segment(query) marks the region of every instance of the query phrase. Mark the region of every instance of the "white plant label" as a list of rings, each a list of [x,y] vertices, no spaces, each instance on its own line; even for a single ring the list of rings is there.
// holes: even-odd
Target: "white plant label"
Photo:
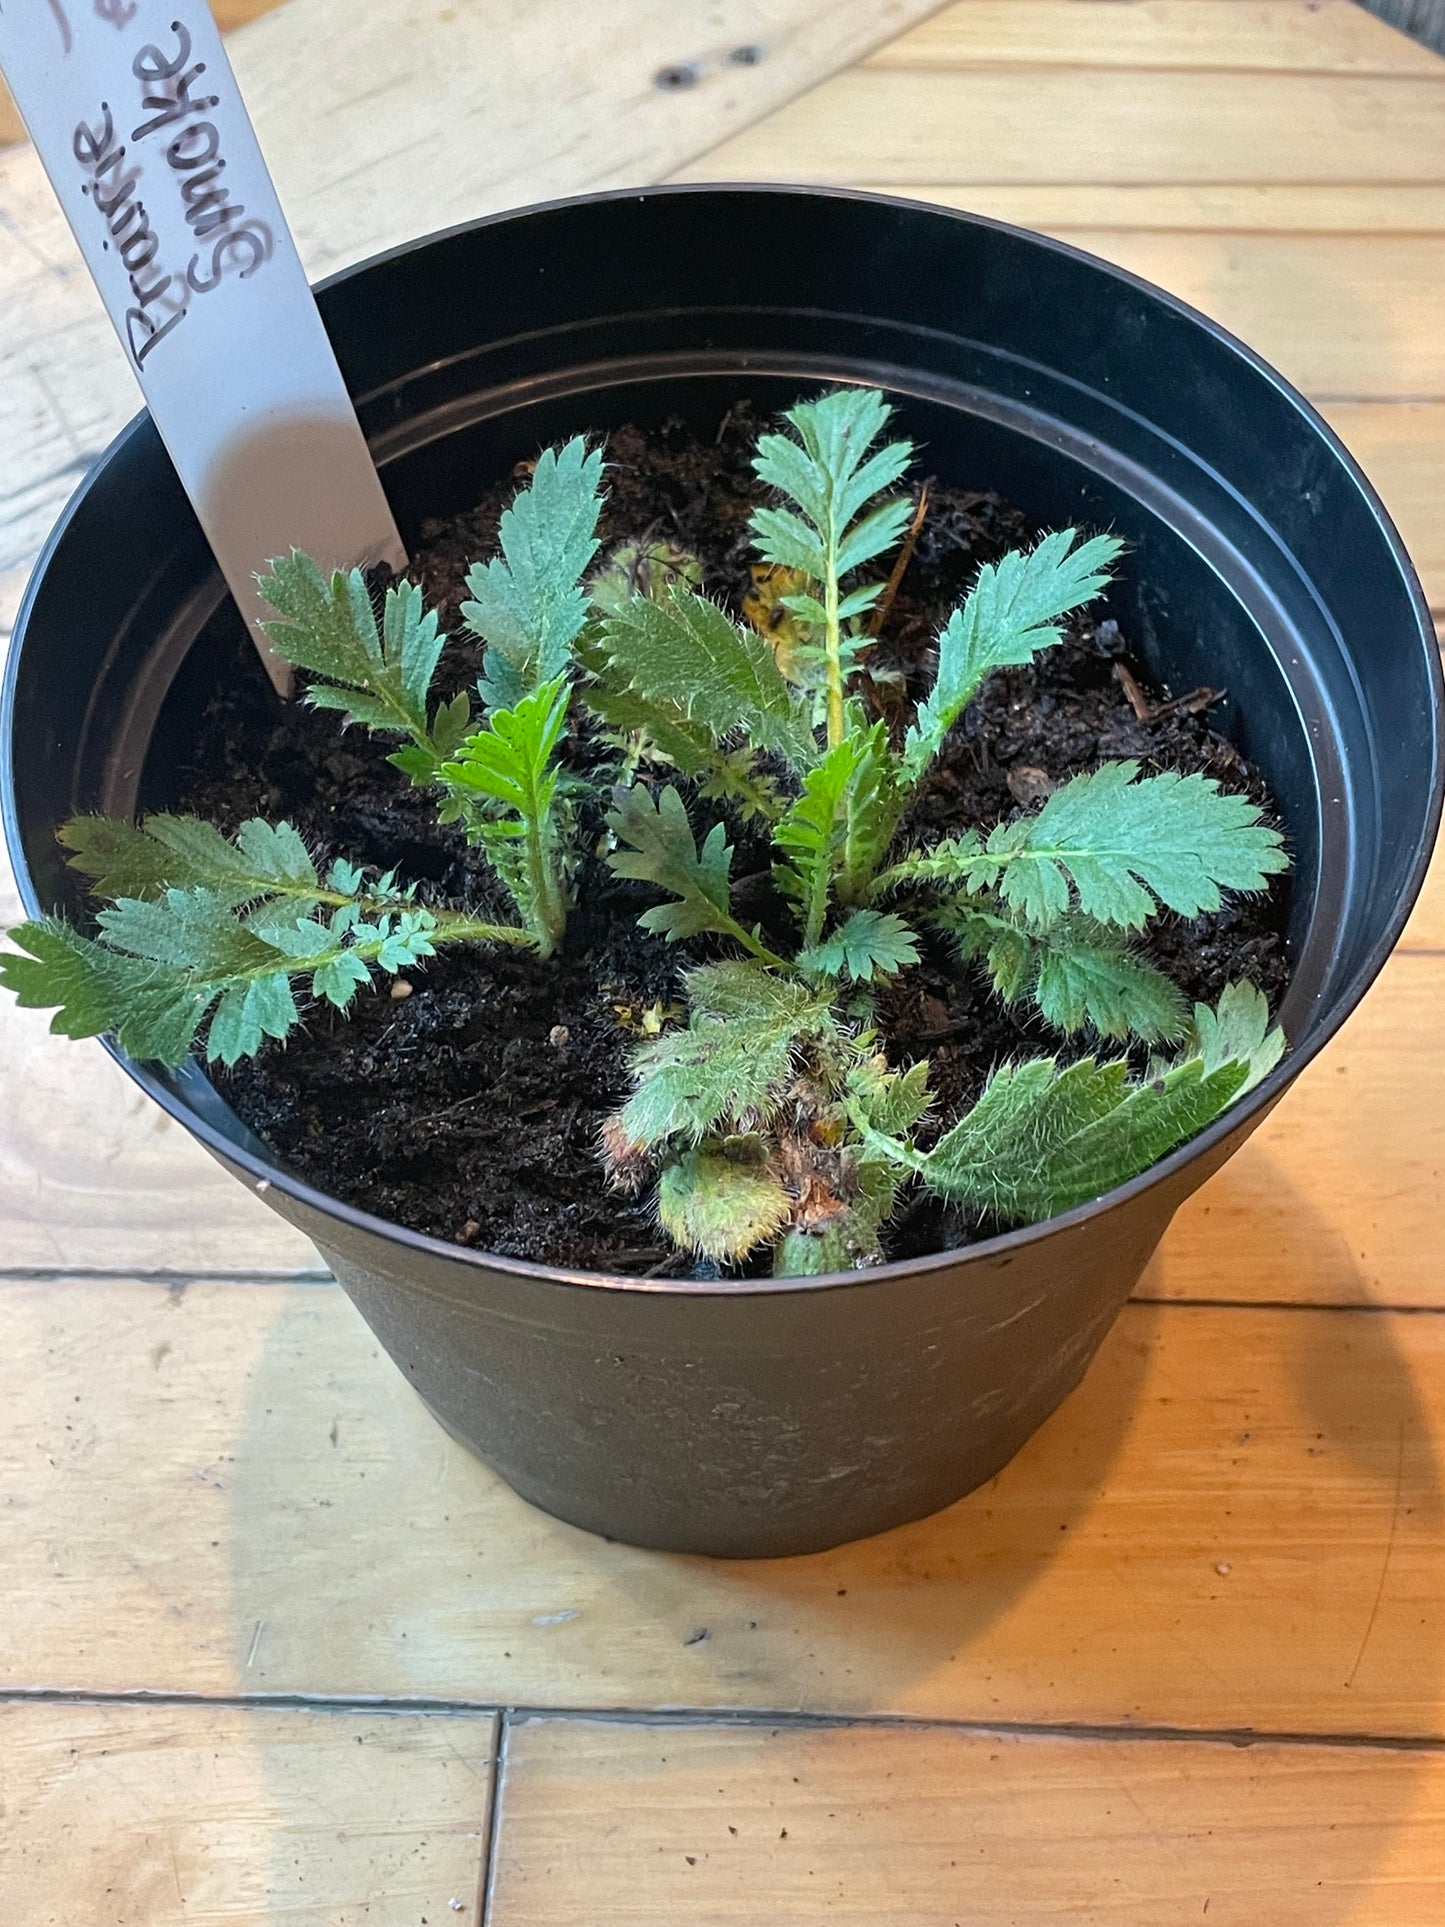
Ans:
[[[183,485],[278,689],[289,689],[289,668],[271,654],[254,621],[266,612],[254,580],[270,558],[298,546],[334,568],[381,561],[404,568],[405,553],[206,0],[0,0],[0,63]]]

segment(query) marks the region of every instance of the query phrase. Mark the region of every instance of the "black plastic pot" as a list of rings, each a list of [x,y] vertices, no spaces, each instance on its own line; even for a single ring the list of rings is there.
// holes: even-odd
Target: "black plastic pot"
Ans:
[[[760,1284],[657,1282],[567,1272],[462,1250],[367,1217],[289,1177],[194,1069],[125,1068],[239,1178],[314,1240],[381,1340],[437,1416],[528,1499],[580,1526],[647,1546],[735,1555],[794,1554],[880,1530],[945,1505],[996,1473],[1079,1379],[1181,1201],[1219,1167],[1350,1012],[1386,958],[1422,881],[1441,805],[1441,672],[1424,602],[1396,534],[1352,461],[1310,408],[1251,353],[1174,300],[1072,249],[992,222],[877,197],[761,188],[705,188],[595,197],[499,218],[418,243],[332,281],[320,302],[403,530],[466,505],[519,457],[564,434],[681,414],[709,428],[736,396],[779,405],[829,379],[882,385],[940,475],[1000,490],[1042,523],[1112,526],[1133,551],[1112,609],[1159,676],[1176,687],[1227,686],[1226,729],[1270,780],[1291,834],[1293,984],[1282,1015],[1292,1048],[1283,1066],[1224,1120],[1136,1182],[1045,1226],[870,1273]],[[141,417],[102,458],[52,536],[22,612],[4,691],[4,824],[29,909],[75,904],[52,832],[73,811],[133,807],[147,759],[208,687],[203,653],[162,710],[182,662],[236,619],[152,427]]]

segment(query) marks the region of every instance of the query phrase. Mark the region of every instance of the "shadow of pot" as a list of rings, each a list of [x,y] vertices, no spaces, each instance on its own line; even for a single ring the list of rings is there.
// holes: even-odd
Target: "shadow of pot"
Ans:
[[[1131,560],[1108,605],[1163,683],[1228,688],[1220,725],[1268,778],[1286,821],[1293,857],[1286,1062],[1224,1119],[1130,1185],[1048,1224],[862,1274],[761,1283],[654,1281],[567,1272],[458,1248],[397,1228],[314,1191],[281,1168],[190,1064],[173,1074],[126,1063],[139,1084],[316,1245],[435,1416],[530,1500],[576,1525],[645,1546],[743,1556],[811,1551],[925,1515],[991,1478],[1076,1384],[1181,1202],[1218,1168],[1359,1001],[1397,937],[1421,883],[1441,810],[1441,676],[1433,628],[1400,541],[1353,461],[1306,403],[1251,353],[1169,296],[1063,245],[988,221],[876,196],[769,188],[681,188],[593,197],[484,221],[397,251],[328,283],[320,304],[403,532],[473,504],[485,480],[562,435],[678,416],[708,431],[739,396],[773,408],[828,380],[879,384],[937,472],[1001,491],[1040,525],[1107,526],[1125,537]],[[237,619],[148,418],[121,435],[79,491],[47,546],[18,623],[5,684],[3,802],[6,833],[29,911],[76,906],[53,829],[75,811],[134,809],[147,763],[207,698]]]

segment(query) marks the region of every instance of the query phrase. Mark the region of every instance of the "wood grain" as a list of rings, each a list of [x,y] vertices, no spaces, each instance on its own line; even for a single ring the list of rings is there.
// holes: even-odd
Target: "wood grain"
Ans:
[[[223,1271],[257,1274],[315,1271],[322,1263],[311,1245],[225,1171],[122,1072],[97,1043],[72,1044],[49,1034],[47,1013],[17,1010],[8,1001],[0,1016],[4,1037],[0,1084],[5,1123],[0,1132],[0,1271],[65,1269]]]
[[[235,1927],[266,1927],[284,1918],[289,1927],[415,1927],[420,1920],[476,1927],[475,1900],[485,1853],[494,1725],[492,1718],[244,1710],[197,1706],[11,1704],[0,1706],[0,1883],[6,1921],[22,1927],[192,1927],[203,1922]]]
[[[1445,613],[1445,517],[1440,510],[1445,498],[1445,404],[1424,402],[1380,403],[1338,401],[1322,403],[1322,412],[1355,456],[1381,496],[1403,538],[1433,609]]]
[[[917,183],[906,189],[911,198],[947,205],[1072,238],[1090,230],[1149,229],[1165,232],[1398,233],[1438,234],[1445,231],[1445,184],[1187,182],[1113,184],[1062,182],[1021,184],[989,182],[964,185]],[[884,184],[858,179],[850,184],[872,191],[897,192]],[[1091,247],[1086,237],[1076,244]]]
[[[981,65],[1074,65],[1088,67],[1181,68],[1386,75],[1440,74],[1439,56],[1366,13],[1351,0],[957,0],[928,21],[891,41],[863,63],[873,69],[963,72]]]
[[[1225,325],[1317,401],[1445,397],[1445,327],[1440,323],[1445,291],[1445,235],[1154,232],[1126,227],[1066,232],[1064,238],[1166,289]]]
[[[1241,1151],[1181,1210],[1139,1289],[1165,1297],[1445,1307],[1445,1265],[1439,1245],[1440,1199],[1445,1179],[1445,1120],[1433,1094],[1445,1076],[1445,1037],[1436,1013],[1445,984],[1445,956],[1413,952],[1399,954],[1332,1046],[1311,1066]]]
[[[209,0],[211,11],[223,32],[228,32],[282,5],[285,0]],[[0,148],[26,139],[26,130],[2,77],[0,77]]]
[[[193,1691],[429,1695],[538,1708],[755,1708],[973,1719],[1159,1723],[1204,1728],[1445,1733],[1445,1516],[1439,1478],[1445,1439],[1445,1317],[1354,1312],[1131,1306],[1077,1394],[992,1485],[937,1518],[819,1557],[758,1563],[669,1558],[602,1542],[540,1515],[508,1492],[435,1426],[334,1286],[7,1285],[0,1301],[0,1677],[13,1685]]]
[[[1445,75],[1396,78],[1163,70],[1142,77],[1131,70],[1037,67],[941,72],[858,68],[845,72],[687,166],[686,179],[826,181],[846,177],[902,187],[925,182],[1231,182],[1403,182],[1445,179]]]
[[[672,1728],[532,1721],[511,1730],[501,1796],[491,1927],[669,1927],[682,1920],[700,1927],[807,1927],[831,1919],[880,1927],[1025,1927],[1066,1921],[1080,1927],[1435,1927],[1445,1914],[1445,1757],[1373,1750],[1046,1738],[933,1731]]]
[[[336,60],[336,0],[290,0],[283,11],[254,21],[231,38],[229,51],[303,259],[314,277],[438,228],[551,196],[654,181],[933,10],[939,0],[732,0],[701,11],[654,0],[580,8],[574,0],[495,0],[484,8],[438,0],[374,0],[345,14],[346,59]],[[0,449],[0,619],[18,600],[18,584],[64,501],[96,455],[138,407],[138,391],[32,149],[0,153]],[[654,83],[662,70],[687,71],[693,84],[668,89]],[[729,56],[744,46],[757,57],[742,65]]]

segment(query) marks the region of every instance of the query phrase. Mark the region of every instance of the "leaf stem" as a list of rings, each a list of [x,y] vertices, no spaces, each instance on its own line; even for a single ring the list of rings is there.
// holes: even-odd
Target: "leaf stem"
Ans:
[[[763,944],[759,938],[730,916],[724,913],[725,923],[720,933],[730,935],[760,961],[791,976],[795,974],[794,965]]]
[[[539,956],[546,959],[554,955],[565,928],[567,909],[552,852],[547,849],[543,822],[538,816],[529,814],[526,820],[526,856],[531,904],[535,906],[535,930],[533,934]]]
[[[838,530],[830,525],[824,588],[825,629],[824,635],[827,679],[826,708],[826,740],[828,749],[834,748],[844,740],[845,722],[839,612],[839,587],[836,563],[838,548]]]

